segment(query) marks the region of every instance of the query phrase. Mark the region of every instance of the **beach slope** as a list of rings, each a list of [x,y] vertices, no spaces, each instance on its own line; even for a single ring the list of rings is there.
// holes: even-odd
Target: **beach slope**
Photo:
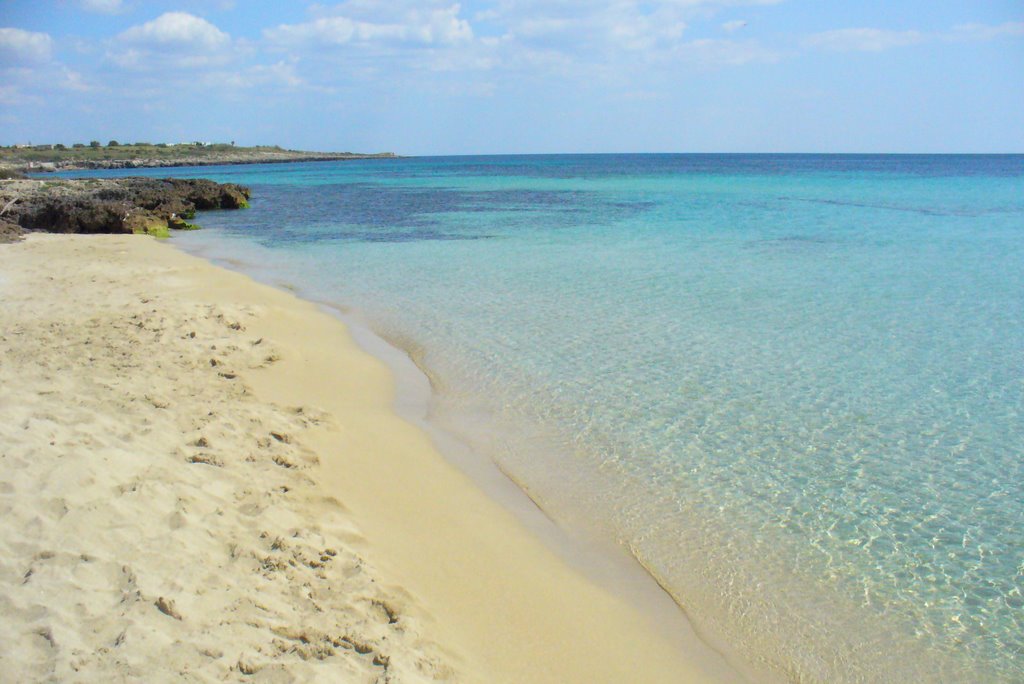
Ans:
[[[262,681],[678,682],[731,680],[732,671],[715,654],[681,649],[641,612],[574,570],[439,455],[426,435],[394,414],[394,382],[386,366],[357,347],[341,323],[315,306],[143,236],[35,236],[0,249],[0,615],[0,668],[15,681],[62,679],[100,680],[182,678],[201,681],[252,677]]]

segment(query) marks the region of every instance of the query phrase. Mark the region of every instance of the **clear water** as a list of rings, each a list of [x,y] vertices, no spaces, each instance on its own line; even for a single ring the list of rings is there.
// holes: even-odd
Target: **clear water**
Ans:
[[[1024,157],[1020,156],[615,155],[443,158],[175,170],[253,186],[252,210],[204,214],[199,220],[208,230],[181,237],[182,245],[237,262],[267,280],[289,283],[311,298],[354,309],[381,335],[407,349],[435,383],[434,418],[499,463],[559,520],[594,526],[630,547],[708,636],[796,681],[1023,681],[1024,671]]]

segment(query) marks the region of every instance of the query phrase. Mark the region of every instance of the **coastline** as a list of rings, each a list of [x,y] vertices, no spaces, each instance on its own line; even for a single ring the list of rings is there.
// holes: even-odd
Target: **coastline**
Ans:
[[[392,152],[374,153],[356,153],[302,152],[294,151],[264,152],[244,154],[226,154],[162,159],[158,158],[134,157],[122,159],[74,159],[40,160],[8,159],[0,161],[0,167],[20,172],[33,174],[90,170],[129,170],[133,169],[244,165],[308,162],[347,161],[383,159],[396,159],[401,157]]]
[[[0,249],[4,289],[23,287],[24,305],[4,313],[32,321],[62,310],[74,312],[76,321],[92,320],[115,294],[120,318],[145,315],[164,324],[148,343],[130,351],[147,359],[171,352],[207,354],[192,338],[178,339],[173,316],[182,316],[202,334],[214,330],[228,338],[216,346],[239,350],[226,376],[214,365],[188,375],[189,382],[235,386],[238,401],[273,418],[285,407],[303,407],[305,416],[293,432],[270,438],[269,447],[292,449],[281,457],[292,468],[273,461],[264,467],[277,478],[283,472],[301,477],[315,505],[299,506],[296,516],[324,513],[325,499],[339,502],[329,515],[338,520],[334,547],[353,547],[352,557],[364,558],[370,585],[385,594],[367,603],[387,606],[385,624],[397,627],[376,636],[396,651],[337,647],[319,663],[328,667],[349,657],[389,664],[398,680],[445,679],[467,681],[740,681],[740,676],[695,636],[686,650],[660,633],[649,616],[569,565],[459,469],[444,459],[424,431],[395,414],[395,379],[385,364],[359,348],[342,322],[308,302],[144,237],[31,236],[25,242]],[[226,458],[220,465],[185,460],[223,440],[239,447],[253,440],[244,427],[196,447],[201,437],[169,429],[167,437],[194,443],[185,459],[179,449],[158,482],[199,467],[218,476],[236,469]],[[5,369],[6,402],[17,405],[25,392],[40,390],[16,376],[58,351],[40,343],[25,360]],[[4,576],[12,579],[43,552],[37,545],[12,539]],[[32,429],[16,436],[27,468],[49,457]],[[7,642],[16,644],[42,629],[37,610],[31,620],[11,620]],[[178,627],[149,596],[146,628]],[[135,380],[158,382],[170,393],[182,382],[182,367],[158,368],[165,376]],[[197,619],[202,603],[182,589],[177,603],[187,622]],[[241,667],[225,658],[198,657],[192,667]],[[21,489],[6,493],[25,505],[49,506]],[[73,524],[79,511],[73,505],[53,522],[55,529]],[[52,272],[62,274],[58,285],[42,287],[32,281]],[[58,411],[60,401],[39,394],[39,410]],[[282,663],[263,653],[265,667],[291,667],[286,651]],[[236,599],[246,599],[242,575],[237,573]],[[61,339],[83,334],[80,326],[68,325]],[[107,549],[113,561],[131,550]],[[16,662],[17,653],[7,653],[0,660]],[[250,359],[257,339],[260,356]],[[240,331],[247,344],[231,337]],[[316,586],[316,572],[306,580]],[[316,533],[330,538],[329,528]]]

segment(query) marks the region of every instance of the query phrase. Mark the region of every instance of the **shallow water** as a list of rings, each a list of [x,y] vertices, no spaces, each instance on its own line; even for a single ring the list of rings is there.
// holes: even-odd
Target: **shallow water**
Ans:
[[[352,309],[382,336],[407,350],[433,380],[433,419],[500,464],[559,520],[598,529],[628,545],[710,637],[798,681],[1024,680],[1024,156],[601,155],[443,158],[158,170],[147,175],[199,175],[253,186],[252,211],[204,213],[199,220],[208,229],[179,238],[184,247],[239,262],[265,280],[290,283],[307,297]]]

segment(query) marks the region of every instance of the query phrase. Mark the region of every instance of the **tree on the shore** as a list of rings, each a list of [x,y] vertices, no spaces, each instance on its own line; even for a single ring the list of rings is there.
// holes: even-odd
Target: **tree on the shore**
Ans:
[[[121,144],[117,141],[115,140],[111,140],[107,143],[107,147],[119,147],[120,145]]]
[[[99,141],[93,140],[94,141],[90,141],[89,146],[92,148],[97,148],[101,147],[101,143]]]

